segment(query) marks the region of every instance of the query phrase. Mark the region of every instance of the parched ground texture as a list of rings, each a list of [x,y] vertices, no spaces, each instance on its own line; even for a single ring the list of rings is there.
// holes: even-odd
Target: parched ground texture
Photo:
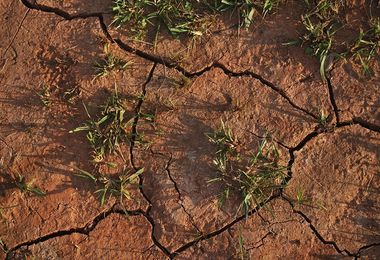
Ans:
[[[1,0],[0,53],[0,174],[0,257],[6,259],[300,259],[380,259],[380,70],[379,57],[372,63],[374,74],[371,78],[361,77],[358,63],[345,59],[338,60],[329,73],[327,83],[320,79],[318,60],[306,54],[302,48],[282,44],[299,36],[303,29],[300,19],[305,7],[302,1],[287,1],[286,7],[255,22],[249,30],[238,30],[223,18],[220,28],[189,48],[187,42],[162,35],[154,45],[129,40],[123,31],[112,27],[111,0],[80,1],[24,0],[19,1]],[[134,170],[144,168],[139,187],[133,190],[134,199],[122,205],[113,197],[101,206],[92,181],[76,176],[75,168],[93,170],[90,160],[91,148],[83,134],[68,133],[88,119],[83,103],[91,114],[95,113],[116,83],[119,95],[131,97],[127,106],[136,119],[141,113],[154,114],[154,124],[143,124],[143,120],[136,120],[131,130],[134,135],[143,133],[150,147],[139,145],[135,140],[121,148],[123,166]],[[275,192],[265,204],[252,209],[247,216],[238,211],[239,202],[232,200],[218,208],[216,201],[223,188],[208,181],[216,176],[212,161],[216,150],[205,134],[218,128],[222,120],[233,129],[240,143],[254,152],[261,138],[269,132],[278,145],[283,164],[287,166],[287,185]],[[120,71],[94,80],[94,62],[104,54],[103,47],[106,42],[113,54],[133,63],[124,71]],[[352,1],[347,8],[346,19],[359,24],[369,10],[379,17],[380,9],[368,5],[367,1]],[[42,197],[23,194],[14,184],[11,177],[20,173],[47,193]],[[50,104],[44,107],[38,94],[44,86],[55,86],[49,97]],[[294,203],[300,187],[311,203]],[[331,116],[327,125],[321,125],[318,121],[321,110]],[[347,27],[345,38],[355,34]]]

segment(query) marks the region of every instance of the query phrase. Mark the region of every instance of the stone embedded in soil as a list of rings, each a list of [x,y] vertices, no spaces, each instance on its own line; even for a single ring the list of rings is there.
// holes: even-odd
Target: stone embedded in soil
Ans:
[[[305,198],[312,201],[296,207],[311,219],[312,223],[324,238],[329,241],[335,241],[342,250],[345,249],[354,254],[363,246],[380,242],[380,236],[378,232],[380,225],[378,218],[380,197],[378,191],[380,187],[379,164],[380,152],[379,147],[380,134],[372,132],[357,125],[337,129],[332,133],[321,134],[310,141],[301,151],[296,153],[296,158],[292,169],[293,177],[285,193],[295,200],[298,189],[304,191]]]

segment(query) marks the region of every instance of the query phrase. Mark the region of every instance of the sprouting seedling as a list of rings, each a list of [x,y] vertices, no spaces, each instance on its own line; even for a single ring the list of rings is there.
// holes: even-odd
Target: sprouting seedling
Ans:
[[[245,250],[244,241],[244,236],[243,236],[241,228],[239,230],[238,242],[239,246],[239,252],[240,258],[241,260],[245,260],[248,259],[248,253],[246,249]]]
[[[74,86],[69,88],[63,93],[63,95],[64,99],[68,101],[70,103],[74,103],[75,98],[79,96],[81,93],[81,91],[79,87],[78,86]]]
[[[333,117],[333,115],[331,114],[326,114],[324,110],[322,109],[321,109],[319,114],[318,121],[319,125],[323,127],[329,126],[327,125],[332,121]]]
[[[24,193],[29,194],[33,194],[37,196],[42,196],[46,195],[46,193],[36,186],[34,184],[34,180],[27,182],[25,177],[23,175],[19,174],[16,180],[15,181],[15,185]]]
[[[325,114],[324,110],[320,110],[319,120],[322,125],[325,125],[327,121],[327,116]]]
[[[296,192],[296,203],[300,205],[302,204],[306,204],[310,203],[310,200],[306,198],[305,192],[303,188],[302,190],[302,187],[298,186],[300,187],[297,187]]]
[[[128,170],[117,177],[113,178],[108,176],[102,175],[98,177],[86,171],[78,169],[77,172],[77,176],[88,179],[92,180],[96,185],[100,186],[100,188],[94,192],[99,195],[101,205],[104,205],[108,197],[113,196],[119,199],[120,203],[123,204],[123,199],[127,199],[129,200],[133,199],[132,195],[129,189],[133,186],[138,185],[138,176],[144,172],[144,168],[142,168],[137,171],[131,174]]]
[[[241,19],[240,27],[241,26],[245,28],[249,28],[252,23],[253,23],[255,14],[258,13],[259,5],[250,0],[238,1],[227,0],[225,1],[214,1],[212,5],[208,3],[209,8],[210,8],[216,12],[217,12],[236,11],[236,9],[239,14]],[[268,0],[267,3],[264,2],[265,9],[263,6],[263,15],[264,15],[270,11],[269,2],[274,2],[270,0]]]
[[[260,142],[258,150],[255,154],[248,158],[248,166],[242,169],[237,169],[238,177],[237,181],[241,184],[240,191],[243,196],[243,200],[240,207],[247,215],[251,208],[260,205],[268,200],[275,190],[282,188],[284,179],[287,176],[286,171],[287,167],[283,166],[278,163],[280,154],[273,142],[265,139]]]
[[[309,196],[307,196],[305,190],[302,186],[298,185],[295,188],[295,195],[287,199],[292,202],[291,203],[293,206],[300,205],[326,210],[326,208],[319,200],[315,200]]]
[[[113,24],[117,27],[119,27],[126,23],[132,24],[131,30],[136,36],[136,38],[141,38],[145,35],[149,25],[154,25],[153,21],[155,21],[158,27],[165,27],[172,35],[176,36],[180,34],[197,35],[202,35],[202,32],[198,30],[196,26],[199,21],[198,15],[194,12],[192,4],[188,1],[168,0],[157,1],[139,0],[133,2],[122,0],[115,0],[113,8],[114,16]]]

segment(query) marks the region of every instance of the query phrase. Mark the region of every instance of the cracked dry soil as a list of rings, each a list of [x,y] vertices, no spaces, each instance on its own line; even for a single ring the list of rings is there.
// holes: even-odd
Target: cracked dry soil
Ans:
[[[0,4],[0,52],[0,154],[1,158],[0,193],[0,235],[1,243],[0,258],[7,259],[237,259],[244,257],[255,259],[379,259],[380,255],[380,67],[378,56],[373,68],[375,75],[370,79],[360,78],[358,65],[349,60],[337,61],[325,82],[320,79],[318,62],[298,47],[285,47],[282,43],[297,36],[302,29],[299,19],[304,7],[299,1],[288,1],[287,6],[264,20],[257,21],[251,30],[237,32],[226,19],[219,29],[186,53],[179,64],[173,57],[182,52],[187,43],[162,36],[155,47],[142,43],[129,41],[123,32],[111,26],[110,0],[83,1],[23,0],[2,0]],[[95,112],[116,82],[120,95],[144,97],[128,102],[128,110],[136,116],[131,131],[131,146],[120,147],[125,159],[121,163],[132,169],[144,168],[139,187],[132,191],[135,199],[122,206],[112,197],[103,207],[93,193],[96,189],[92,183],[75,175],[74,168],[91,169],[90,158],[91,148],[83,135],[68,133],[87,119],[82,103],[86,104],[90,113]],[[256,150],[260,138],[269,132],[278,145],[282,164],[288,167],[285,187],[278,190],[264,203],[251,210],[246,216],[237,211],[239,203],[234,197],[219,209],[215,202],[222,190],[220,186],[207,183],[216,176],[212,161],[216,150],[204,134],[218,127],[221,119],[232,127],[239,141],[249,151]],[[93,81],[93,63],[102,55],[104,42],[109,42],[112,53],[134,63],[130,68]],[[45,197],[27,196],[15,188],[9,177],[18,172],[47,192]],[[368,10],[365,1],[354,1],[348,5],[346,17],[358,24]],[[37,94],[43,85],[55,86],[49,106],[43,106]],[[144,124],[136,115],[142,113],[155,113],[155,126]],[[300,187],[314,203],[295,204],[294,200]],[[329,126],[319,127],[318,119],[321,109],[332,115]],[[136,134],[142,132],[151,145],[147,149],[137,143]],[[64,93],[72,90],[74,95],[68,100]],[[345,36],[349,40],[352,33],[348,30]]]

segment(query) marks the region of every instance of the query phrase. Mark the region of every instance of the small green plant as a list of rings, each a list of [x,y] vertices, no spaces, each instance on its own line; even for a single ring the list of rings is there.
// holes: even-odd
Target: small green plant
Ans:
[[[255,14],[260,13],[264,16],[273,10],[278,4],[279,0],[265,0],[261,1],[247,0],[200,0],[196,1],[168,0],[114,0],[113,10],[114,14],[113,23],[117,28],[127,23],[130,25],[131,31],[136,37],[140,39],[144,37],[150,25],[156,27],[157,31],[162,27],[167,29],[173,36],[184,35],[195,37],[201,36],[208,31],[212,23],[209,22],[212,15],[219,14],[226,11],[232,11],[237,10],[242,20],[241,25],[247,28],[252,24]]]
[[[295,188],[295,197],[293,194],[291,197],[287,196],[289,195],[283,194],[288,201],[290,201],[293,206],[293,207],[297,205],[302,206],[306,206],[320,209],[327,210],[326,208],[320,200],[315,200],[309,196],[307,196],[304,188],[301,187],[303,186],[297,185]]]
[[[32,194],[38,196],[43,196],[47,194],[44,192],[36,186],[34,184],[34,180],[27,182],[25,177],[23,175],[19,174],[16,180],[15,181],[15,185],[19,188],[21,192],[28,194]]]
[[[47,85],[43,85],[41,90],[37,92],[37,94],[39,97],[43,105],[47,107],[50,106],[51,102],[51,88]]]
[[[222,182],[225,188],[219,199],[219,205],[222,205],[232,192],[236,192],[241,196],[242,201],[239,207],[247,214],[253,208],[260,205],[269,199],[275,190],[281,188],[286,175],[286,167],[279,165],[279,159],[280,155],[273,141],[266,137],[259,145],[256,153],[249,155],[244,155],[239,152],[239,144],[233,134],[232,130],[222,122],[221,128],[215,132],[207,134],[210,142],[216,144],[217,150],[213,163],[218,171],[218,176],[208,182]]]
[[[326,114],[324,110],[322,109],[321,108],[319,115],[318,121],[319,125],[320,126],[324,128],[326,128],[330,122],[331,122],[333,118],[332,114]]]
[[[94,175],[86,171],[78,169],[78,172],[77,176],[89,179],[93,181],[97,185],[101,187],[94,192],[99,195],[101,205],[103,206],[108,198],[111,196],[118,198],[120,203],[123,204],[123,199],[127,199],[131,200],[133,197],[129,190],[133,186],[138,185],[138,179],[139,175],[143,173],[144,168],[142,168],[132,174],[128,171],[124,172],[119,176],[115,177],[111,177],[103,175],[97,177]]]
[[[168,110],[174,110],[176,109],[178,105],[177,102],[178,102],[177,100],[172,98],[171,96],[167,97],[163,97],[161,96],[159,100],[160,103]]]
[[[243,236],[241,228],[239,230],[238,242],[239,256],[240,260],[245,260],[249,259],[248,251],[246,249],[244,243],[244,236]]]
[[[312,22],[309,16],[305,16],[303,19],[303,23],[308,33],[302,37],[302,44],[307,44],[306,52],[311,55],[315,56],[319,59],[320,65],[320,73],[322,80],[326,81],[326,74],[325,76],[326,68],[326,64],[327,58],[330,53],[331,48],[333,39],[333,36],[336,31],[334,29],[334,25],[329,22],[319,22],[315,24]]]
[[[152,143],[151,141],[146,139],[145,135],[142,133],[143,134],[138,134],[135,139],[135,141],[134,139],[135,145],[136,145],[146,150],[147,150],[151,147]]]
[[[132,63],[132,61],[126,61],[113,55],[109,50],[109,46],[107,43],[104,47],[104,49],[105,57],[98,62],[95,63],[95,79],[105,77],[112,73],[114,71],[118,71],[127,69]]]
[[[7,247],[1,238],[0,239],[0,246],[3,252],[6,253],[8,252],[8,248]]]
[[[240,23],[242,27],[247,28],[253,23],[254,16],[257,12],[257,7],[258,7],[254,1],[250,0],[238,1],[240,0],[228,0],[226,1],[213,1],[212,5],[210,5],[213,10],[219,12],[224,12],[230,10],[236,10],[239,12],[240,16],[242,19],[241,23]]]
[[[88,112],[86,106],[85,108],[90,119],[82,126],[76,128],[69,133],[72,133],[84,131],[88,134],[86,136],[93,149],[94,162],[99,162],[103,160],[105,155],[112,153],[118,148],[120,143],[128,142],[130,137],[127,130],[132,127],[134,116],[129,113],[125,108],[122,101],[119,97],[116,90],[114,94],[113,92],[108,99],[105,105],[102,106],[102,110],[99,116],[92,118]]]
[[[132,128],[136,117],[141,119],[150,124],[154,123],[154,114],[140,113],[136,115],[132,112],[127,111],[125,104],[126,100],[122,100],[118,95],[116,88],[115,92],[111,93],[105,104],[101,106],[102,109],[99,115],[94,118],[89,114],[86,106],[84,106],[89,119],[85,124],[70,131],[70,133],[82,132],[83,131],[87,133],[86,136],[93,150],[93,162],[98,163],[103,161],[106,155],[119,151],[120,144],[125,143],[129,143],[133,137]],[[148,147],[150,143],[144,138],[143,134],[134,133],[134,136],[136,144]]]
[[[264,16],[269,13],[278,5],[279,1],[280,0],[264,0],[263,6],[262,8],[263,12],[262,10],[263,16]]]
[[[216,155],[212,163],[217,167],[218,171],[222,173],[226,173],[228,169],[227,168],[227,163],[230,155],[237,156],[236,148],[238,144],[238,141],[233,134],[232,130],[226,126],[222,120],[220,129],[212,133],[207,133],[206,135],[211,143],[213,143],[217,146],[217,150]],[[228,197],[230,191],[226,191],[226,196]]]
[[[310,205],[311,201],[310,199],[306,197],[304,189],[301,188],[303,187],[298,186],[296,190],[296,199],[295,203],[301,205]]]
[[[197,24],[200,18],[193,10],[193,6],[190,1],[168,0],[148,1],[150,0],[135,0],[131,1],[123,0],[115,0],[113,8],[114,14],[113,24],[119,27],[126,23],[131,23],[131,31],[135,34],[137,38],[142,38],[145,34],[148,28],[148,25],[154,25],[153,20],[155,20],[158,27],[165,26],[172,35],[176,36],[183,33],[191,35],[200,35],[203,33],[197,30]]]
[[[302,22],[306,30],[306,32],[297,40],[286,43],[283,45],[288,45],[301,44],[302,46],[306,46],[306,53],[318,58],[320,63],[320,74],[323,81],[326,81],[326,72],[328,69],[329,58],[334,57],[332,58],[340,57],[341,55],[332,51],[333,37],[339,26],[335,19],[339,11],[340,6],[340,2],[338,1],[320,0],[315,7],[311,9],[308,13],[302,16]]]
[[[268,14],[272,12],[279,4],[280,0],[264,0],[260,1],[250,0],[218,0],[216,1],[204,1],[210,8],[216,12],[223,12],[232,10],[233,11],[237,10],[242,20],[240,24],[243,28],[249,28],[252,24],[256,15],[261,13],[264,17]]]
[[[363,69],[363,74],[367,76],[372,76],[372,71],[370,67],[370,63],[379,52],[380,48],[380,18],[372,18],[370,21],[370,29],[365,32],[361,29],[357,40],[355,44],[350,51],[353,53],[353,58],[359,61]]]

